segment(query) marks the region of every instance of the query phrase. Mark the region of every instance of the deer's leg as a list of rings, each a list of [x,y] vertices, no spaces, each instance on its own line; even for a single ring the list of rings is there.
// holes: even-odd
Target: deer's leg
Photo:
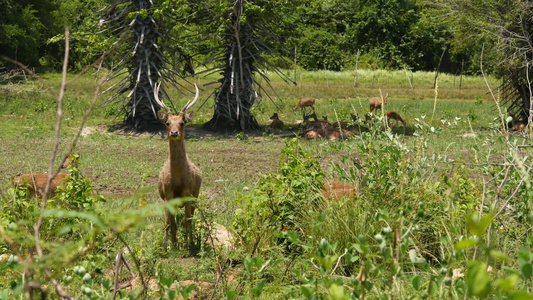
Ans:
[[[176,223],[175,216],[172,214],[166,208],[165,211],[165,234],[164,239],[165,247],[168,241],[169,229],[170,231],[170,235],[172,246],[176,247],[176,234],[177,228]]]
[[[185,204],[185,213],[184,226],[186,233],[186,240],[187,240],[190,247],[192,248],[194,244],[193,236],[192,219],[192,218],[194,214],[195,207],[193,203],[189,202]]]

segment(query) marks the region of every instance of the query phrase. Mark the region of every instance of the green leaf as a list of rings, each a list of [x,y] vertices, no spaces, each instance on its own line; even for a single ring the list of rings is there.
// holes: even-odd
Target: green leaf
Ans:
[[[300,289],[305,298],[309,300],[314,299],[314,293],[312,289],[306,286],[302,285],[301,287],[300,285]]]
[[[533,295],[528,293],[525,291],[516,291],[512,293],[510,299],[515,300],[529,300],[533,299]]]
[[[467,219],[467,225],[469,230],[471,234],[476,235],[480,237],[483,235],[486,229],[490,224],[492,221],[493,216],[494,215],[490,214],[485,216],[479,220],[478,221],[477,215],[470,215]]]
[[[527,279],[531,278],[533,271],[532,267],[530,263],[525,263],[527,264],[522,265],[520,269],[522,273],[523,276]]]
[[[174,282],[174,278],[170,277],[166,278],[168,277],[161,276],[160,278],[160,282],[164,284],[166,287],[170,287],[173,282]]]
[[[171,300],[175,299],[177,295],[177,291],[173,289],[169,289],[171,290],[167,290],[167,294],[169,299]]]
[[[331,299],[335,300],[339,300],[348,299],[345,294],[345,291],[344,286],[334,283],[329,287],[328,291],[329,290],[331,297]]]
[[[487,271],[487,265],[479,261],[473,261],[469,263],[467,269],[466,278],[466,282],[468,289],[470,295],[476,296],[482,298],[486,297],[490,292],[490,277]]]
[[[497,282],[498,287],[502,290],[506,292],[511,292],[516,289],[516,287],[520,279],[518,275],[514,274],[512,274],[506,279],[502,279],[498,281]]]
[[[495,250],[491,250],[490,253],[491,257],[492,257],[497,260],[504,261],[508,261],[508,257],[503,252]]]
[[[265,284],[264,280],[257,283],[257,285],[253,288],[252,289],[252,293],[257,297],[259,297],[261,294]]]
[[[456,251],[460,251],[466,249],[471,248],[477,245],[478,241],[477,239],[463,239],[455,245],[455,249]]]
[[[426,261],[423,257],[419,257],[415,249],[411,249],[409,252],[409,257],[412,263],[418,264],[421,263],[425,263]]]
[[[421,277],[418,275],[417,275],[412,278],[412,282],[413,288],[418,291],[419,291],[421,286],[420,287],[421,283]]]
[[[227,297],[229,300],[233,300],[237,294],[237,293],[238,292],[233,289],[230,290],[226,292]]]

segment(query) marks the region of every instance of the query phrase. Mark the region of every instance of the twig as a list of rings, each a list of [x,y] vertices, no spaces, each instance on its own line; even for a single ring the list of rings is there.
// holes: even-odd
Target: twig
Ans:
[[[141,269],[140,262],[139,262],[130,246],[124,240],[121,235],[117,235],[118,239],[126,246],[133,259],[139,273],[139,274],[143,288],[141,292],[139,293],[135,299],[139,299],[139,297],[141,297],[148,288],[145,282],[143,274]]]
[[[50,188],[51,181],[55,174],[53,174],[53,165],[59,146],[59,135],[62,119],[62,105],[66,84],[66,78],[69,53],[69,30],[67,26],[65,30],[65,51],[62,75],[62,83],[58,100],[57,121],[55,135],[54,148],[52,156],[50,160],[49,173],[48,180],[43,197],[42,202],[41,212],[36,224],[34,226],[35,248],[39,257],[42,257],[43,253],[40,243],[40,228],[42,224],[44,212],[46,208],[48,195]],[[55,279],[52,278],[52,273],[47,267],[44,271],[47,277],[51,279],[51,283],[54,285],[56,293],[61,297],[67,299],[74,299],[74,297],[64,290]]]
[[[339,265],[342,258],[342,257],[346,255],[348,251],[346,248],[345,251],[338,259],[335,266],[332,270],[330,274],[331,275],[333,275],[334,274],[336,270]]]

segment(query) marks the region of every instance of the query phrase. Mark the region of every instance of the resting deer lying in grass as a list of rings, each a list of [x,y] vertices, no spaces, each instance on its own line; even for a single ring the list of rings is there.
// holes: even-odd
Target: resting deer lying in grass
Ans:
[[[327,122],[333,127],[337,129],[341,128],[344,129],[348,128],[348,122],[344,121],[340,121],[331,123],[328,122],[328,120],[327,116],[323,116],[323,119]]]
[[[513,117],[512,122],[512,126],[511,130],[514,131],[518,131],[522,132],[526,131],[527,127],[527,122],[516,121]]]
[[[353,185],[345,182],[331,181],[333,182],[326,182],[324,185],[324,189],[321,189],[320,191],[326,200],[331,200],[338,201],[343,198],[347,198],[351,197],[355,195],[357,188]]]
[[[396,120],[396,126],[398,126],[398,122],[402,122],[402,123],[405,128],[405,122],[400,115],[400,114],[397,113],[392,111],[390,111],[386,113],[387,120],[390,127],[390,123],[391,119],[392,119]]]
[[[185,150],[185,125],[192,120],[193,112],[187,112],[198,100],[199,92],[196,85],[196,95],[193,101],[189,101],[181,110],[178,115],[173,115],[168,107],[158,98],[159,90],[159,84],[154,90],[154,97],[159,105],[166,110],[166,113],[159,111],[158,115],[161,122],[166,126],[169,145],[169,155],[167,160],[163,166],[159,176],[158,187],[160,197],[166,202],[175,198],[198,197],[202,179],[200,171],[195,164],[190,161]],[[165,231],[164,242],[166,248],[169,232],[172,244],[176,246],[177,234],[176,216],[165,208]],[[195,204],[191,202],[187,202],[180,207],[185,207],[185,211],[184,226],[187,234],[186,238],[191,248],[194,246],[192,227],[192,218],[194,214]]]
[[[374,112],[372,111],[380,109],[382,108],[382,99],[379,97],[374,97],[369,99],[370,111],[370,112]],[[383,97],[383,103],[385,104],[387,103],[388,93]]]
[[[44,199],[46,186],[48,182],[49,176],[47,173],[30,173],[26,174],[23,174],[13,178],[13,186],[18,187],[26,186],[29,192],[30,199],[38,196]],[[66,182],[69,178],[70,174],[66,173],[57,173],[52,179],[50,183],[49,192],[46,198],[48,199],[53,197],[56,195],[56,191],[59,187],[63,187]],[[70,165],[77,166],[79,155],[74,155],[62,165],[62,168],[65,168]]]
[[[340,139],[345,140],[343,139],[347,139],[350,137],[356,137],[354,136],[356,135],[349,131],[345,130],[330,130],[331,125],[327,123],[323,123],[322,125],[322,129],[326,137],[331,141],[335,141]]]
[[[30,199],[38,196],[44,198],[45,194],[45,189],[48,181],[49,175],[45,173],[31,173],[27,174],[23,174],[14,178],[13,183],[15,187],[19,187],[26,186],[29,192]],[[57,188],[63,186],[68,179],[70,174],[64,173],[57,173],[52,179],[51,184],[50,182],[49,192],[46,198],[48,199],[54,197],[56,193]]]
[[[322,133],[318,130],[310,129],[312,130],[307,130],[304,135],[304,138],[307,140],[312,140],[319,139],[323,137]]]
[[[302,110],[303,113],[305,107],[311,107],[311,108],[314,112],[314,104],[316,99],[314,98],[310,98],[310,97],[308,98],[302,98],[292,109],[293,113],[296,109],[301,108]]]
[[[272,121],[270,125],[268,125],[272,128],[277,129],[283,129],[284,125],[283,121],[280,120],[278,115],[279,114],[275,113],[270,117],[271,122]]]

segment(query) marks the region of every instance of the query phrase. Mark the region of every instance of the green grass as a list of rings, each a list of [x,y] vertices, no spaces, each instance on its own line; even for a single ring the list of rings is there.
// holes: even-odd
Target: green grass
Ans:
[[[114,230],[127,223],[126,215],[136,222],[121,235],[139,259],[144,275],[151,280],[150,297],[154,297],[161,276],[214,284],[223,275],[216,298],[224,297],[234,288],[241,298],[252,298],[259,283],[265,283],[262,298],[302,298],[313,279],[317,288],[313,293],[332,296],[337,281],[358,292],[362,284],[352,286],[349,280],[367,269],[372,297],[384,293],[395,293],[400,297],[421,297],[433,280],[451,298],[462,296],[459,278],[448,288],[443,282],[455,267],[463,271],[472,266],[474,249],[467,247],[461,251],[453,247],[463,239],[472,238],[478,223],[465,224],[468,216],[479,211],[484,187],[487,191],[483,215],[494,213],[502,204],[491,201],[497,193],[503,198],[510,196],[525,174],[516,167],[505,178],[503,163],[516,162],[516,157],[531,157],[531,147],[525,147],[515,154],[498,131],[499,120],[483,78],[466,76],[459,90],[459,77],[440,73],[437,97],[433,87],[434,73],[420,72],[413,73],[414,89],[410,88],[404,71],[389,72],[378,70],[372,87],[373,70],[359,70],[357,87],[353,87],[354,72],[304,72],[298,73],[296,86],[286,84],[275,77],[271,82],[281,99],[271,102],[264,94],[254,114],[260,124],[268,125],[270,115],[276,111],[287,126],[282,130],[262,135],[210,135],[199,128],[212,117],[212,98],[195,113],[193,121],[187,128],[187,154],[202,172],[199,223],[217,222],[233,229],[241,240],[231,252],[214,252],[206,247],[192,259],[185,249],[166,252],[161,251],[164,216],[156,210],[144,218],[141,208],[162,202],[157,192],[157,178],[168,153],[168,142],[159,135],[138,135],[107,131],[114,121],[104,95],[100,96],[86,126],[99,128],[96,132],[79,138],[74,151],[81,155],[80,171],[107,200],[100,210]],[[20,173],[47,171],[53,146],[57,96],[60,83],[60,74],[45,74],[42,81],[0,86],[0,174],[0,198],[7,199],[11,177]],[[406,127],[392,127],[393,136],[378,132],[364,133],[353,140],[335,143],[324,140],[289,142],[278,135],[290,136],[297,131],[302,112],[289,110],[303,97],[317,97],[315,110],[319,118],[327,115],[330,121],[348,120],[351,112],[361,116],[368,112],[368,98],[380,96],[380,92],[390,94],[384,110],[399,112],[407,122]],[[504,267],[517,268],[516,255],[529,236],[528,201],[512,202],[515,210],[492,221],[500,230],[492,232],[493,248],[483,248],[487,230],[478,232],[479,256],[495,268],[492,278],[508,278]],[[91,75],[84,75],[67,87],[59,154],[64,154],[94,96],[95,80]],[[332,203],[318,202],[318,180],[339,180],[358,185],[360,190],[352,200]],[[101,240],[98,245],[108,250],[82,257],[68,263],[103,266],[108,279],[114,266],[104,262],[126,246],[118,241]],[[175,107],[181,107],[192,95],[170,91]],[[489,254],[491,249],[501,251],[509,258],[505,264]],[[515,135],[510,137],[510,143],[531,145],[530,139]],[[213,85],[202,89],[198,107],[213,90]],[[16,271],[9,271],[0,282],[9,282],[18,276]],[[347,251],[334,275],[329,274],[346,247]],[[517,192],[522,197],[532,197],[524,184]],[[416,255],[428,260],[428,264],[412,265]],[[400,230],[405,235],[399,242],[389,228]],[[83,283],[77,278],[69,285],[77,292]],[[251,257],[247,257],[258,238],[261,246]],[[396,264],[404,272],[397,279],[391,266]],[[426,286],[416,289],[416,275]],[[201,86],[214,78],[195,79]],[[498,80],[489,78],[490,87],[497,88]],[[398,258],[382,249],[401,252]],[[0,250],[10,253],[5,243],[0,243]],[[208,298],[213,288],[202,291]],[[464,133],[475,133],[476,137],[465,137]],[[0,270],[11,270],[1,262]],[[9,286],[0,283],[0,292]],[[378,233],[386,243],[379,243]],[[450,272],[441,273],[445,265]],[[520,287],[528,280],[520,279]],[[396,286],[387,285],[395,279]]]

